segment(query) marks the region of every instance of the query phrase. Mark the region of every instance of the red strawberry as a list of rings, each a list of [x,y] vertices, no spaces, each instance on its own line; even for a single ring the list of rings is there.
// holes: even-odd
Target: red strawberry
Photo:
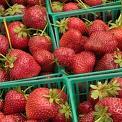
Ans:
[[[109,113],[110,113],[113,120],[113,122],[117,122],[122,121],[122,99],[118,98],[108,97],[109,98],[105,98],[99,101],[97,104],[101,106],[106,107]],[[104,119],[106,119],[105,116]],[[102,120],[102,117],[101,118]]]
[[[25,0],[11,0],[12,4],[16,4],[16,3],[20,4],[25,5]]]
[[[25,96],[21,93],[15,90],[10,90],[10,92],[9,90],[5,96],[4,111],[5,114],[13,114],[23,112],[25,111],[26,100]]]
[[[70,2],[65,4],[64,3],[63,10],[63,11],[67,11],[78,10],[79,9],[77,3]]]
[[[14,119],[15,118],[9,115],[8,115],[4,117],[0,120],[0,122],[16,122],[16,120]]]
[[[81,32],[80,34],[80,31],[73,29],[71,29],[69,30],[63,34],[60,40],[60,47],[67,47],[72,49],[77,53],[82,51],[83,49],[82,48],[84,44],[85,40],[84,42]]]
[[[122,52],[118,51],[114,51],[114,53],[108,53],[103,56],[97,63],[95,69],[96,71],[103,70],[108,70],[115,69],[121,67],[122,56]]]
[[[63,3],[62,3],[58,1],[55,1],[51,3],[52,11],[55,12],[62,12],[63,10]]]
[[[26,0],[28,6],[40,5],[44,5],[45,4],[45,0]]]
[[[83,35],[86,31],[87,33],[87,28],[85,24],[82,20],[77,17],[69,17],[71,18],[63,19],[59,22],[58,20],[57,24],[58,24],[60,28],[60,32],[62,33],[66,31],[66,30],[73,29],[79,30]]]
[[[95,55],[91,52],[84,51],[80,53],[75,55],[73,59],[72,66],[73,73],[77,74],[81,73],[85,73],[92,72],[95,64],[96,58],[95,60]]]
[[[79,122],[94,122],[94,114],[93,113],[95,112],[92,111],[90,112],[86,114],[85,114],[79,118]]]
[[[28,44],[30,52],[33,54],[35,52],[40,49],[44,49],[50,51],[51,51],[52,47],[52,43],[51,39],[47,36],[35,36],[31,37]]]
[[[26,122],[50,122],[47,120],[26,120],[28,121],[23,121]]]
[[[71,63],[71,61],[73,57],[75,54],[74,50],[73,50],[69,48],[63,47],[59,47],[61,48],[57,48],[54,52],[54,55],[58,62],[61,66],[67,66],[65,67],[71,66],[72,61]]]
[[[4,104],[3,100],[1,98],[0,100],[0,111],[2,111]]]
[[[3,35],[0,35],[0,53],[4,55],[6,55],[8,51],[9,47],[8,39]]]
[[[35,6],[30,7],[26,9],[24,14],[23,17],[24,24],[29,27],[31,27],[37,29],[44,29],[46,25],[47,21],[47,18],[46,11],[45,7],[40,7],[39,5],[35,5]],[[29,18],[28,16],[29,14]]]
[[[116,39],[111,33],[102,31],[99,31],[97,32],[92,33],[89,39],[85,44],[85,49],[91,51],[95,52],[97,54],[102,55],[106,53],[110,53],[114,51],[115,49],[116,51],[117,45],[118,44]]]
[[[36,76],[40,73],[41,69],[41,68],[34,59],[31,55],[21,50],[16,49],[12,49],[14,50],[11,50],[7,56],[8,57],[8,61],[6,61],[6,66],[9,68],[10,72],[10,79],[14,80],[15,79],[29,78],[32,77]]]
[[[23,22],[16,21],[11,23],[10,23],[8,27],[8,28],[10,35],[11,41],[13,48],[22,49],[27,47],[28,45],[28,43],[29,39],[26,31],[25,30],[25,26],[21,23]]]
[[[39,63],[41,67],[43,72],[52,72],[54,69],[54,55],[50,52],[46,50],[37,50],[37,51],[33,53],[33,56],[35,60]]]
[[[9,76],[7,72],[1,68],[0,69],[0,82],[7,81],[9,80]]]
[[[90,102],[89,101],[85,101],[85,102],[80,103],[78,109],[79,113],[82,114],[86,114],[90,112],[91,110],[92,112],[92,106]]]
[[[90,25],[89,29],[89,33],[90,35],[94,32],[101,31],[105,31],[109,30],[109,27],[104,21],[96,19],[96,21],[95,19],[91,25]]]
[[[57,106],[55,102],[57,98],[53,98],[51,90],[50,90],[47,88],[38,88],[36,89],[32,92],[31,93],[28,98],[26,106],[26,114],[29,120],[30,119],[38,119],[36,120],[43,119],[41,120],[45,119],[49,119],[52,118],[56,116],[58,112],[58,110]]]
[[[118,43],[118,47],[122,52],[122,28],[118,27],[119,28],[114,28],[108,31],[111,32],[116,38]]]
[[[95,1],[91,0],[84,0],[85,3],[90,6],[94,6],[102,4],[103,1],[101,0],[93,0]]]
[[[0,114],[0,120],[5,117],[5,116],[1,111]]]
[[[54,1],[59,1],[63,3],[70,2],[72,0],[51,0]]]

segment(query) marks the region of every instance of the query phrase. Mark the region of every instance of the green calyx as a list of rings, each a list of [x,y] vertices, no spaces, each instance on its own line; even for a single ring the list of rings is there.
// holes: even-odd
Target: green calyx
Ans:
[[[62,104],[60,109],[59,110],[60,113],[65,115],[65,117],[66,119],[70,119],[72,115],[71,110],[71,109],[68,103],[67,102],[64,104]]]
[[[61,33],[64,33],[67,29],[68,31],[68,17],[66,20],[65,18],[60,21],[57,21],[57,24]]]
[[[81,0],[75,0],[78,4],[78,5],[81,9],[85,8],[83,9],[89,9],[87,8],[91,7],[86,4]]]
[[[28,30],[26,30],[26,28],[22,23],[21,25],[15,28],[14,31],[16,33],[17,33],[19,38],[26,38],[28,35]]]
[[[52,11],[55,12],[59,12],[63,11],[63,3],[59,2],[60,1],[56,1],[51,3]]]
[[[113,122],[112,117],[111,119],[111,115],[112,114],[108,113],[108,108],[100,105],[96,105],[95,108],[94,117],[94,121],[97,122]]]
[[[9,16],[10,14],[10,16],[19,14],[23,14],[24,8],[24,6],[19,4],[14,4],[14,5],[7,9],[5,12],[4,16]]]
[[[120,68],[121,66],[122,68],[122,53],[118,50],[114,52],[114,63],[118,64]]]

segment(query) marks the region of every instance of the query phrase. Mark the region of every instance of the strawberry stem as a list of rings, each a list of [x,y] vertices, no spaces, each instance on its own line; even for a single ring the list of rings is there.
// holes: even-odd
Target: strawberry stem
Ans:
[[[31,86],[30,86],[22,92],[24,92],[24,94],[27,94],[25,93],[33,87]]]
[[[12,46],[10,36],[9,31],[7,25],[5,17],[3,20],[5,28],[7,35],[9,41],[10,49],[12,49]]]
[[[5,1],[8,6],[8,7],[12,8],[11,7],[7,0],[5,0]]]
[[[41,34],[42,37],[44,33],[47,28],[48,24],[49,23],[47,23]]]

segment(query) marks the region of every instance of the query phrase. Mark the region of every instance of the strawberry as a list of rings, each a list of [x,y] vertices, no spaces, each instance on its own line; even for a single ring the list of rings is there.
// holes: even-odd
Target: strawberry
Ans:
[[[0,111],[2,111],[4,104],[3,100],[1,98],[0,100]]]
[[[63,3],[70,2],[72,0],[51,0],[54,1],[59,1]]]
[[[8,67],[10,71],[9,70],[10,74],[10,79],[14,80],[15,79],[29,78],[32,77],[36,76],[40,73],[41,69],[41,67],[39,65],[34,59],[31,55],[21,50],[15,49],[14,49],[10,51],[7,56],[8,58],[8,60],[6,62],[6,67]]]
[[[92,72],[95,64],[96,59],[94,54],[91,52],[84,51],[80,53],[75,55],[73,59],[72,66],[73,73],[77,74],[81,73],[85,73]]]
[[[42,69],[42,72],[52,72],[54,69],[54,55],[50,52],[46,50],[37,50],[37,51],[33,53],[33,56],[35,60],[39,63]]]
[[[95,68],[96,71],[103,70],[109,70],[113,69],[120,68],[122,64],[121,65],[122,57],[122,52],[118,51],[114,51],[113,53],[107,53],[99,60],[98,61]]]
[[[63,3],[62,3],[58,1],[55,1],[51,3],[51,7],[53,12],[62,12],[63,10]]]
[[[55,102],[58,100],[58,96],[56,96],[56,99],[53,95],[53,90],[49,90],[48,88],[38,88],[36,89],[32,92],[31,93],[28,98],[26,106],[26,114],[29,120],[30,119],[38,119],[36,120],[43,119],[41,120],[46,119],[47,119],[47,120],[56,116],[58,112],[58,110],[57,106]]]
[[[90,6],[94,6],[102,4],[103,1],[101,0],[93,0],[95,1],[91,0],[84,0],[85,3]]]
[[[46,0],[26,0],[28,6],[40,5],[44,5]]]
[[[6,55],[8,51],[9,47],[9,43],[7,38],[3,35],[0,35],[0,53],[4,55]]]
[[[89,28],[89,32],[90,36],[93,32],[101,31],[105,31],[109,30],[109,27],[104,21],[97,19],[93,21]]]
[[[15,117],[13,117],[9,115],[8,115],[4,117],[0,120],[0,122],[18,122],[13,118]]]
[[[86,114],[85,114],[79,118],[79,122],[94,122],[94,117],[93,113],[95,112],[92,111],[90,112]]]
[[[50,122],[47,120],[26,120],[28,121],[23,121],[26,122]]]
[[[106,108],[108,112],[111,116],[111,117],[113,120],[113,122],[117,122],[122,121],[122,99],[118,98],[109,97],[102,99],[96,104],[104,107],[106,107]],[[104,116],[101,116],[101,121],[103,118],[103,122],[105,118],[106,119]]]
[[[81,52],[83,49],[82,48],[84,44],[84,39],[83,41],[82,34],[81,35],[80,31],[73,29],[71,29],[69,30],[63,34],[60,40],[60,47],[67,47],[72,49],[77,53]]]
[[[13,48],[21,49],[26,48],[27,48],[29,39],[28,36],[27,32],[25,30],[25,26],[21,23],[23,22],[16,21],[11,23],[10,23],[8,27],[8,28],[10,35],[11,41]]]
[[[122,28],[118,27],[119,28],[114,28],[109,30],[109,32],[111,32],[116,38],[118,43],[118,47],[122,52]]]
[[[100,31],[92,33],[89,39],[85,44],[85,46],[84,46],[86,50],[92,51],[97,54],[102,55],[106,53],[110,53],[114,51],[115,49],[116,51],[117,45],[118,44],[116,39],[111,33],[103,31]]]
[[[58,24],[60,28],[60,32],[63,33],[67,30],[72,29],[74,29],[79,30],[83,35],[86,31],[87,33],[87,28],[85,23],[80,19],[77,17],[69,17],[71,18],[63,19],[59,22],[58,20],[57,23]]]
[[[33,54],[35,52],[40,49],[44,49],[50,51],[51,51],[52,47],[52,43],[51,39],[47,36],[40,36],[39,35],[31,37],[28,44],[30,52]]]
[[[5,69],[0,68],[0,82],[8,81],[9,79],[8,73],[4,70]]]
[[[35,6],[30,7],[26,9],[24,14],[23,17],[23,21],[26,26],[31,27],[37,29],[44,29],[46,25],[47,21],[47,16],[45,7],[40,7],[39,5],[35,5]],[[28,16],[29,14],[29,18]]]
[[[78,109],[79,113],[82,114],[86,114],[90,112],[91,110],[92,112],[92,106],[90,102],[89,101],[85,101],[85,102],[80,103]]]
[[[5,117],[5,116],[1,111],[0,114],[0,120]]]
[[[12,4],[16,4],[16,3],[20,4],[25,5],[25,0],[11,0]]]
[[[67,11],[78,10],[79,9],[77,3],[71,2],[64,4],[63,9],[63,11]]]
[[[26,100],[25,96],[21,93],[15,90],[10,90],[10,92],[9,90],[5,96],[4,111],[5,114],[13,114],[23,112],[25,111]]]
[[[63,47],[59,47],[61,48],[57,48],[54,52],[54,55],[56,59],[61,66],[67,66],[65,67],[71,66],[72,61],[71,63],[71,61],[73,57],[75,54],[74,50],[73,50],[69,48]]]

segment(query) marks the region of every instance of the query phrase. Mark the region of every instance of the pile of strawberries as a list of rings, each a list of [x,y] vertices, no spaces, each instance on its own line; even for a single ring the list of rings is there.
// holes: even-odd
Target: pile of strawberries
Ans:
[[[109,81],[104,81],[104,83],[99,81],[98,83],[97,81],[97,85],[90,85],[90,93],[89,93],[87,101],[82,102],[80,103],[78,108],[79,116],[79,122],[117,122],[122,121],[122,78],[121,78],[117,77],[119,78],[114,78]]]
[[[29,88],[22,90],[21,91],[19,87],[16,91],[15,89],[7,91],[5,94],[4,90],[1,95],[0,102],[0,122],[70,122],[71,118],[71,112],[70,107],[68,104],[68,98],[66,94],[63,90],[59,89],[53,89],[43,88],[39,87],[41,88],[37,88],[31,91],[31,93],[28,93],[27,89],[29,89]]]
[[[111,23],[112,26],[107,25],[103,20],[97,19],[92,22],[88,23],[88,19],[87,24],[81,19],[77,17],[71,17],[57,21],[57,25],[55,25],[59,27],[60,34],[61,36],[59,41],[59,45],[60,47],[55,50],[54,55],[61,66],[66,67],[66,70],[71,73],[78,74],[86,73],[94,71],[109,70],[119,68],[122,66],[122,26],[121,22],[122,18],[121,13],[119,19],[117,19],[115,23]]]
[[[108,1],[98,0],[51,0],[51,7],[53,12],[63,12],[75,10],[81,9],[85,8],[85,9],[90,7],[100,5],[105,3]]]

